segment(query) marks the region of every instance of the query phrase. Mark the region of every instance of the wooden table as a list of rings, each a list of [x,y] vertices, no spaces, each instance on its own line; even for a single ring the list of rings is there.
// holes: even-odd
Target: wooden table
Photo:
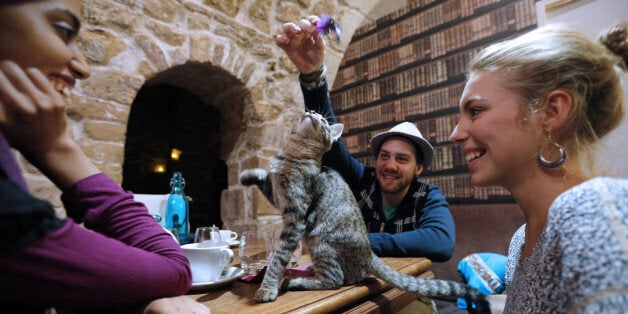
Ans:
[[[417,299],[416,295],[404,292],[392,287],[380,279],[373,279],[358,285],[346,286],[336,290],[306,291],[294,291],[280,292],[276,301],[267,303],[257,303],[253,297],[260,283],[250,283],[237,280],[233,284],[212,290],[200,291],[192,291],[188,296],[204,304],[211,309],[212,314],[233,313],[241,314],[246,313],[328,313],[332,312],[341,313],[388,313],[398,311],[413,301]],[[387,264],[403,273],[424,278],[434,278],[433,273],[428,270],[431,264],[430,260],[423,258],[382,258]],[[310,261],[309,255],[303,255],[301,262]]]

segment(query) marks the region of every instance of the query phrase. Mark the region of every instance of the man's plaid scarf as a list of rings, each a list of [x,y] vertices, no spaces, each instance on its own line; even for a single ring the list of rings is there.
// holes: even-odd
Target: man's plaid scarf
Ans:
[[[374,168],[370,175],[365,176],[364,188],[355,194],[358,201],[358,205],[364,217],[368,232],[380,232],[397,233],[414,230],[418,227],[417,223],[421,215],[426,199],[428,185],[416,179],[411,185],[408,193],[396,209],[394,218],[388,221],[385,221],[382,205],[381,190],[375,176]]]

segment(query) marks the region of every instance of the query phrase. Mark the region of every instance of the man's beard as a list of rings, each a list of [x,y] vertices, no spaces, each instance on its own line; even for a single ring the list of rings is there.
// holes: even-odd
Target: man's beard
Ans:
[[[390,194],[394,195],[404,191],[411,183],[411,180],[405,180],[405,178],[401,178],[398,184],[393,185],[389,187],[384,186],[382,183],[380,178],[378,178],[378,182],[380,186],[382,193]]]

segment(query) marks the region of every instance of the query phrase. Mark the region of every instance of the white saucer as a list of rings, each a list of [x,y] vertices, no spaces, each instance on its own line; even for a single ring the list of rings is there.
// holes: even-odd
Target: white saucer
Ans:
[[[222,287],[220,286],[226,285],[236,280],[241,277],[245,274],[243,270],[239,268],[235,267],[229,267],[218,280],[211,282],[196,282],[192,284],[191,290],[197,290],[204,289]]]
[[[229,245],[230,247],[234,247],[239,246],[240,242],[239,240],[233,239],[234,240],[229,240]]]

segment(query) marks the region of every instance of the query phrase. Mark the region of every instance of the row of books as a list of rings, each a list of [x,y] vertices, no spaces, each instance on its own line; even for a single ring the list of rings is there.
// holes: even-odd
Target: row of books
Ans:
[[[354,110],[372,102],[379,101],[383,98],[388,97],[403,97],[403,94],[411,94],[419,91],[423,88],[445,82],[450,78],[462,75],[465,71],[472,56],[476,54],[481,47],[464,51],[446,58],[440,59],[418,66],[387,76],[350,88],[342,90],[333,89],[330,95],[331,100],[337,113]],[[337,76],[336,80],[340,80]]]
[[[405,28],[414,29],[418,28],[417,32],[427,31],[432,27],[474,14],[476,10],[484,7],[488,5],[500,2],[500,0],[462,0],[432,1],[426,0],[422,1],[412,1],[409,5],[381,18],[366,24],[357,29],[354,34],[354,38],[358,38],[378,28],[384,29],[392,22],[403,24]],[[441,2],[433,7],[428,7],[429,4]],[[411,12],[416,11],[416,13]]]
[[[394,122],[399,122],[419,119],[423,116],[432,112],[444,110],[457,111],[460,96],[464,87],[465,82],[460,82],[451,85],[414,94],[378,105],[337,115],[337,121],[343,124],[345,134],[349,134],[353,132],[375,124],[390,124]],[[425,132],[421,126],[419,129]]]
[[[420,38],[410,43],[393,49],[368,59],[354,64],[350,66],[341,67],[336,76],[334,88],[340,87],[357,82],[377,78],[384,74],[391,72],[405,65],[419,61],[430,59],[432,41],[436,42],[439,38],[435,36]]]
[[[519,23],[516,18],[518,14],[532,14],[517,12],[530,9],[522,3],[515,3],[488,13],[472,20],[456,25],[389,50],[383,51],[379,54],[353,64],[341,66],[335,78],[333,89],[339,89],[347,85],[357,82],[372,80],[396,70],[401,66],[416,62],[427,61],[467,46],[473,43],[494,35],[509,31],[515,31],[531,25],[536,20],[532,16]],[[390,44],[362,40],[358,43],[350,43],[342,62],[351,60],[350,51],[357,55],[361,56],[386,47],[390,47]]]
[[[479,10],[493,4],[503,2],[507,3],[513,1],[493,0],[416,0],[410,2],[408,5],[376,20],[361,26],[354,33],[354,38],[358,38],[375,30],[379,27],[384,27],[393,22],[406,19],[406,16],[412,15],[417,16],[412,12],[422,13],[428,10],[424,8],[433,3],[437,3],[442,8],[432,9],[436,12],[431,12],[431,14],[436,14],[440,11],[444,15],[442,21],[447,22],[464,17],[470,16],[474,14]]]
[[[450,145],[442,146],[438,146],[434,148],[434,159],[432,165],[426,170],[433,171],[438,171],[445,170],[454,169],[454,167],[462,166],[466,165],[466,163],[462,149],[459,145],[452,144]]]
[[[505,189],[501,187],[495,186],[477,187],[472,184],[471,179],[471,175],[468,173],[460,173],[462,174],[457,174],[438,176],[423,176],[421,177],[424,182],[438,186],[443,193],[446,199],[464,199],[487,200],[495,199],[499,200],[503,200],[505,196],[510,196],[510,193]]]
[[[379,129],[366,131],[353,135],[343,136],[342,138],[343,142],[347,148],[348,152],[353,155],[357,154],[370,153],[370,141],[373,136],[379,133],[386,131],[391,128],[381,128]],[[370,160],[368,165],[371,165]]]
[[[434,145],[435,144],[448,143],[450,142],[449,138],[454,128],[458,122],[458,113],[427,119],[417,121],[415,124],[429,142]]]
[[[342,62],[341,67],[363,56],[379,51],[388,50],[391,46],[395,46],[405,41],[413,40],[419,35],[429,30],[433,29],[445,23],[452,23],[459,18],[460,13],[456,14],[457,10],[448,8],[456,5],[456,1],[451,1],[434,7],[383,28],[374,33],[353,41],[347,48]],[[450,32],[445,34],[447,42],[451,43],[454,47],[462,47],[473,41],[481,39],[496,33],[498,29],[510,28],[518,30],[532,24],[536,19],[534,0],[523,0],[511,1],[490,1],[509,3],[508,5],[463,22],[454,29],[449,27]],[[448,47],[439,54],[432,53],[432,58],[450,51],[455,48]],[[494,3],[486,3],[483,5],[489,5]],[[435,33],[443,33],[442,30]],[[447,4],[448,9],[444,9]]]
[[[419,94],[414,94],[401,99],[402,109],[407,119],[413,117],[425,115],[435,111],[440,111],[452,108],[458,108],[459,100],[465,85],[465,82],[458,82],[444,87],[427,90]]]
[[[378,28],[378,26],[385,25],[391,22],[399,19],[410,13],[426,6],[432,3],[438,2],[442,2],[442,0],[413,0],[407,5],[395,11],[376,20],[369,23],[363,25],[357,29],[354,33],[353,37],[358,37],[362,36],[367,33]]]

